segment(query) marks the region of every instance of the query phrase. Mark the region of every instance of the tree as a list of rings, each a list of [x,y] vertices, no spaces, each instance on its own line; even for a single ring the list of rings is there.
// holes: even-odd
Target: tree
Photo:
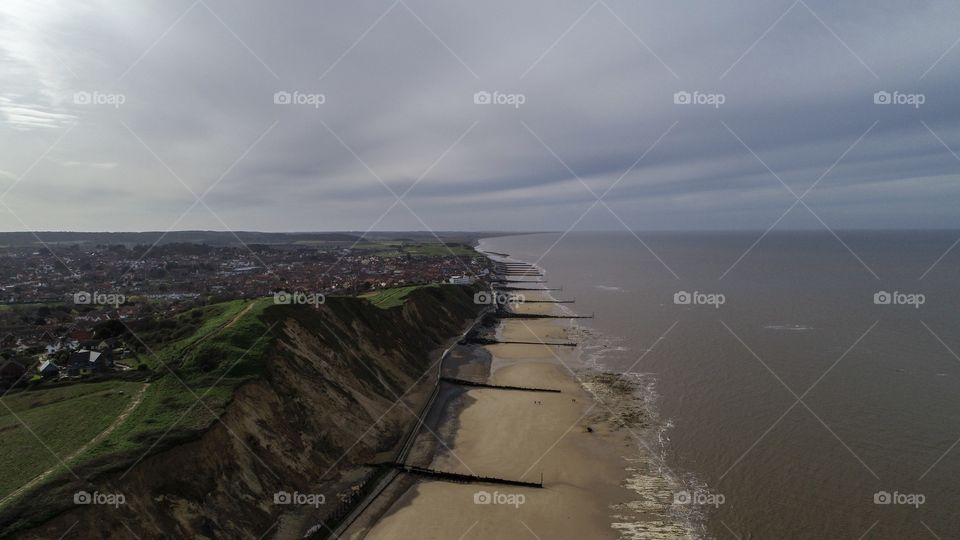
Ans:
[[[127,333],[127,328],[120,320],[114,319],[110,319],[96,324],[93,329],[95,339],[107,339],[121,337]]]

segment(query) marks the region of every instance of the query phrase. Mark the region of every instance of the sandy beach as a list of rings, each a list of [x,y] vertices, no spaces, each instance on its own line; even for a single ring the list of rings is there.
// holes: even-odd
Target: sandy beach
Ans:
[[[543,477],[543,489],[501,485],[465,484],[420,480],[396,500],[364,538],[377,539],[416,538],[620,538],[620,532],[612,526],[614,509],[637,496],[624,486],[632,445],[627,435],[611,423],[612,411],[595,401],[568,367],[575,363],[574,354],[564,348],[535,345],[497,344],[486,346],[492,357],[489,380],[491,384],[558,389],[561,394],[480,388],[466,390],[451,441],[432,459],[431,468],[461,473],[537,482]],[[567,341],[568,319],[504,319],[496,330],[500,340],[545,341]],[[517,305],[516,311],[530,313],[559,313],[558,305],[546,303]],[[548,298],[535,293],[526,298]]]

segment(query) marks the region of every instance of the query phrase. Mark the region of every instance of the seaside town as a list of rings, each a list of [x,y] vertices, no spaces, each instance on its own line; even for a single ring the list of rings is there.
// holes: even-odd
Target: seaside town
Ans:
[[[456,243],[394,241],[390,242],[324,242],[309,244],[216,245],[179,243],[145,246],[70,244],[50,248],[42,246],[10,246],[0,250],[0,326],[5,330],[0,340],[0,389],[48,380],[79,379],[102,373],[137,369],[136,343],[122,343],[111,329],[144,320],[168,318],[191,308],[225,300],[268,296],[279,291],[300,291],[313,294],[352,296],[390,288],[435,283],[468,284],[489,272],[489,261],[467,245]]]

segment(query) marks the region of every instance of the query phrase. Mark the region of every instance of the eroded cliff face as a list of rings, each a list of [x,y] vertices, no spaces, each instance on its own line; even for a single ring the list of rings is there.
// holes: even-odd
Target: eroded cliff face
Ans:
[[[414,415],[431,390],[439,352],[466,327],[479,310],[472,300],[473,291],[465,287],[444,287],[415,290],[403,306],[384,311],[355,298],[331,298],[317,309],[306,306],[272,306],[264,312],[277,337],[265,358],[264,375],[238,388],[224,414],[196,439],[147,457],[121,478],[122,470],[89,479],[101,492],[122,493],[126,500],[122,506],[86,505],[72,507],[38,527],[15,535],[24,538],[83,538],[270,538],[299,538],[337,505],[337,494],[346,492],[365,473],[362,465],[375,460],[378,453],[391,451],[416,419]],[[274,504],[277,492],[325,495],[326,503],[320,506]]]

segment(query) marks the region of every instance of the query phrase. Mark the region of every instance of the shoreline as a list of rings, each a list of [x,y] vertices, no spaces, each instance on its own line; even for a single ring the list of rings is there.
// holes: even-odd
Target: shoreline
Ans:
[[[514,480],[539,481],[542,472],[544,489],[418,481],[397,499],[370,530],[365,538],[457,538],[469,532],[465,538],[512,538],[533,534],[545,538],[619,538],[617,531],[611,527],[610,506],[631,496],[621,485],[627,463],[620,454],[618,445],[605,439],[617,436],[597,422],[597,406],[584,388],[544,345],[495,344],[476,347],[489,352],[489,384],[559,388],[563,393],[553,394],[478,388],[467,389],[446,408],[452,414],[441,423],[437,433],[444,441],[429,465],[434,469],[469,474],[497,476]],[[521,336],[548,341],[567,334],[559,320],[527,321],[517,319],[500,321],[494,331],[502,336]],[[523,499],[523,504],[481,504],[474,499],[488,493]],[[568,366],[576,359],[564,359]]]
[[[417,480],[404,483],[372,526],[350,538],[506,538],[532,536],[547,538],[666,538],[689,537],[687,528],[676,526],[668,514],[673,493],[660,475],[655,456],[643,449],[634,432],[651,426],[641,407],[636,406],[632,388],[617,376],[589,369],[580,360],[583,350],[565,351],[556,346],[500,344],[470,346],[489,358],[485,368],[473,369],[474,375],[487,374],[485,382],[502,385],[558,388],[562,393],[554,394],[479,388],[462,389],[443,406],[444,417],[437,425],[438,449],[428,462],[432,469],[537,482],[543,474],[543,489]],[[553,342],[567,339],[577,331],[568,319],[501,319],[492,330],[498,339]],[[570,315],[573,311],[561,304],[532,303],[516,306],[518,313]],[[527,299],[554,299],[548,292],[528,291]],[[496,497],[519,504],[484,503],[483,498]]]

